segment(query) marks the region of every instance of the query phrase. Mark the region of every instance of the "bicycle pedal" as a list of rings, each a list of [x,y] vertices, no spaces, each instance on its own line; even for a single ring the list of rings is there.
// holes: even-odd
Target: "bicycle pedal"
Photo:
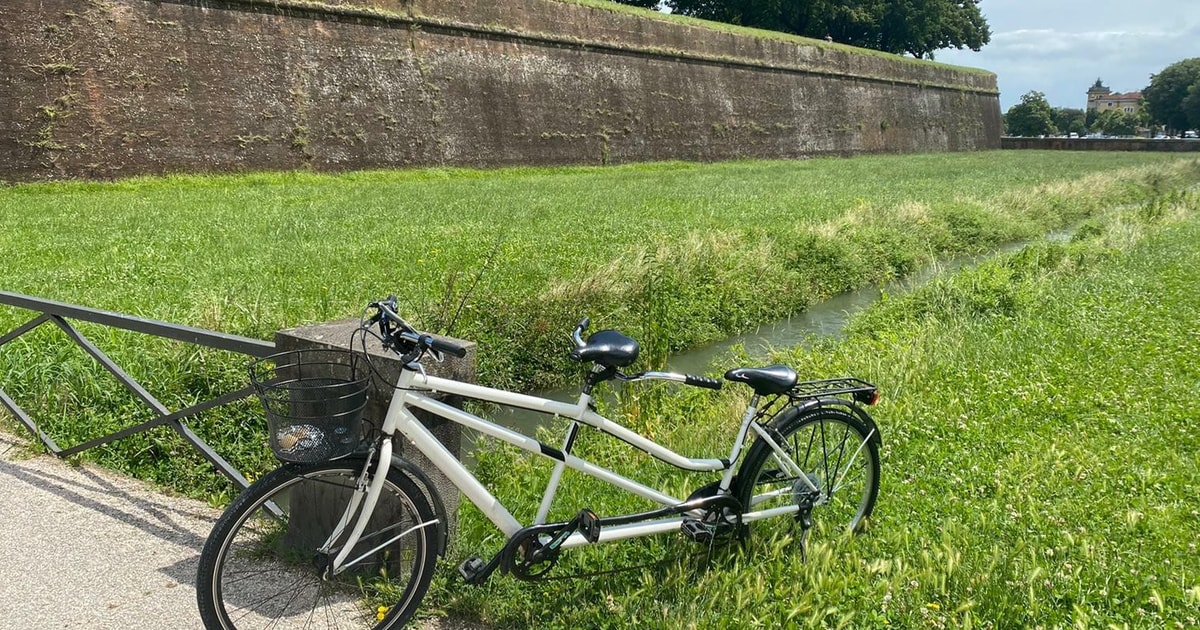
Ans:
[[[715,527],[693,518],[685,518],[681,524],[681,531],[683,535],[694,542],[702,544],[710,544],[715,537]]]
[[[477,584],[479,578],[486,568],[486,564],[484,560],[477,556],[473,556],[462,562],[458,567],[458,571],[466,583],[471,584]]]
[[[579,521],[578,530],[590,543],[595,543],[599,540],[601,528],[600,519],[594,512],[589,509],[583,509],[577,517]]]

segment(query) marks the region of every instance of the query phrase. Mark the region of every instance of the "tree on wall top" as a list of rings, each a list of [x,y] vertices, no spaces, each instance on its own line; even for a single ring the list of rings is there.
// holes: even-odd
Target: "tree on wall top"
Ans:
[[[1109,109],[1099,113],[1091,128],[1094,132],[1099,132],[1111,136],[1130,136],[1135,134],[1140,125],[1140,121],[1137,115],[1116,109]]]
[[[614,0],[626,4],[651,8],[662,6],[682,15],[818,38],[831,38],[837,42],[899,54],[908,53],[918,58],[931,57],[934,51],[949,48],[978,50],[990,41],[990,30],[975,0],[662,0]]]

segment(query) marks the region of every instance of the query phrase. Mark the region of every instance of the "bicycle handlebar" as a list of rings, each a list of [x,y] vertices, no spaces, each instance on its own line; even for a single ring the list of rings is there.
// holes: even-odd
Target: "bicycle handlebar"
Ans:
[[[376,308],[376,313],[367,321],[367,325],[378,323],[380,331],[380,337],[384,346],[402,354],[401,363],[407,364],[418,359],[428,350],[448,354],[460,358],[467,354],[466,348],[448,340],[437,338],[429,334],[418,331],[410,325],[396,313],[397,301],[395,296],[390,296],[386,299],[369,303],[369,308]]]
[[[576,345],[577,348],[582,348],[585,344],[582,334],[590,327],[590,318],[585,316],[580,321],[575,328],[571,336]]]

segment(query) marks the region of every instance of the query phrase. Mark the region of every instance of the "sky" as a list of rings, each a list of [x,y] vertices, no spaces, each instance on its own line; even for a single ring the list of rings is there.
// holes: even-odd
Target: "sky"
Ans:
[[[1099,78],[1114,92],[1136,92],[1149,85],[1150,77],[1176,61],[1200,56],[1200,0],[1136,0],[1128,3],[1111,0],[982,0],[980,7],[991,29],[991,41],[978,52],[950,49],[936,52],[935,59],[940,62],[985,69],[997,75],[1002,113],[1019,102],[1022,95],[1033,90],[1044,93],[1051,106],[1084,109],[1087,89]]]

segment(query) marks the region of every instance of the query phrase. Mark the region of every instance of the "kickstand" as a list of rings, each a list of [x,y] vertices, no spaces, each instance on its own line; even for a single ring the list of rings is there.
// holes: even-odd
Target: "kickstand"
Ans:
[[[809,532],[813,526],[811,517],[812,505],[811,500],[805,500],[800,503],[798,512],[795,517],[801,528],[799,539],[800,556],[802,564],[807,562],[807,556],[806,543]]]

